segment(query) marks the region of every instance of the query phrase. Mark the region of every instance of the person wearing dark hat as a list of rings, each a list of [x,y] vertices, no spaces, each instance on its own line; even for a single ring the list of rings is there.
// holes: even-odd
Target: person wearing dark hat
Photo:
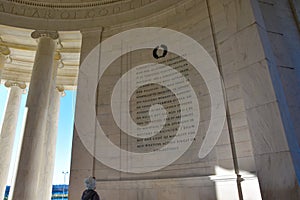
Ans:
[[[85,179],[85,185],[87,189],[83,192],[81,199],[82,200],[100,200],[100,198],[96,191],[95,192],[96,186],[96,181],[95,177],[91,177],[91,176]]]

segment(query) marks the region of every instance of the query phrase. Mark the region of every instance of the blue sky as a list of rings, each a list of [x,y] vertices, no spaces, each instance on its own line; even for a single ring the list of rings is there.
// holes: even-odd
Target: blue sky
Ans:
[[[62,97],[60,101],[60,110],[58,128],[58,135],[56,149],[56,154],[53,184],[64,184],[64,176],[62,172],[65,171],[70,172],[71,150],[73,131],[75,105],[76,93],[75,91],[66,91],[66,96]],[[27,96],[27,92],[26,94],[22,95],[22,99],[16,133],[16,139],[14,145],[13,155],[7,184],[10,185],[13,179],[12,175],[14,170],[17,166],[15,166],[17,149],[20,144],[20,134],[22,130],[22,124],[24,116],[24,110]],[[0,87],[0,124],[2,128],[2,126],[8,95],[8,89],[1,84]],[[69,181],[69,173],[66,177],[66,183],[70,182]]]

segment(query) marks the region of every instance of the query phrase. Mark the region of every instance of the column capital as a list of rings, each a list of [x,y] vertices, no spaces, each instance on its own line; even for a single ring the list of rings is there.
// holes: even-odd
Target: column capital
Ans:
[[[56,51],[54,55],[54,60],[58,60],[57,61],[62,59],[61,53],[57,51]]]
[[[0,54],[4,55],[5,56],[9,55],[10,53],[10,49],[6,46],[0,46]]]
[[[56,89],[61,96],[64,97],[66,95],[65,90],[66,89],[62,86],[57,86]]]
[[[57,31],[51,31],[41,30],[37,30],[35,32],[34,30],[31,34],[31,37],[35,39],[37,39],[41,37],[48,37],[53,39],[54,40],[59,38],[59,35]]]
[[[4,85],[7,87],[17,86],[22,89],[24,90],[26,88],[26,84],[24,83],[10,81],[6,81]]]
[[[55,52],[54,59],[56,62],[57,60],[57,67],[61,69],[62,68],[64,67],[64,64],[62,60],[62,56],[61,56],[60,52]]]

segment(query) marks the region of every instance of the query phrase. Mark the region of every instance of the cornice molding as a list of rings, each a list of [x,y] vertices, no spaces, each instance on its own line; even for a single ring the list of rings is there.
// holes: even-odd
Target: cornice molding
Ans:
[[[68,9],[71,8],[89,8],[93,7],[93,8],[97,6],[101,6],[118,2],[124,2],[129,0],[104,0],[88,2],[75,3],[69,3],[47,2],[43,2],[27,0],[7,0],[7,1],[24,5],[37,7],[56,8]]]
[[[98,2],[99,6],[94,6],[95,1],[91,2],[77,3],[75,6],[71,3],[67,5],[66,3],[56,3],[58,7],[52,8],[49,3],[45,2],[29,0],[0,0],[0,24],[17,27],[32,29],[66,31],[78,30],[112,26],[122,24],[131,21],[131,22],[155,14],[159,15],[166,9],[171,7],[179,2],[190,1],[188,0],[170,0],[166,1],[162,0],[107,0]]]

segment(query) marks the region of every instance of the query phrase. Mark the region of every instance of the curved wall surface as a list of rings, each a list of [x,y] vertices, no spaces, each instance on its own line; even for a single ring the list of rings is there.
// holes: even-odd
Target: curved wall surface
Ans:
[[[82,180],[88,175],[97,176],[97,190],[104,199],[243,199],[260,199],[260,188],[263,199],[298,198],[298,188],[296,175],[297,155],[288,153],[295,147],[285,137],[294,130],[288,130],[290,117],[286,103],[277,103],[277,99],[282,97],[283,91],[278,77],[279,73],[269,61],[274,59],[266,34],[265,22],[260,13],[259,3],[250,1],[181,1],[144,18],[132,12],[135,19],[115,25],[82,31],[83,37],[81,63],[90,61],[89,53],[97,44],[114,35],[133,28],[160,27],[171,29],[183,33],[198,42],[208,53],[219,68],[224,82],[227,110],[227,118],[220,137],[208,155],[200,159],[197,154],[200,148],[205,142],[205,138],[211,118],[212,100],[203,76],[199,75],[181,55],[169,53],[166,57],[157,60],[153,57],[154,47],[164,44],[158,32],[157,43],[151,48],[132,52],[133,47],[124,42],[120,45],[113,45],[108,49],[98,49],[99,57],[93,60],[94,66],[90,72],[99,75],[78,83],[78,98],[82,98],[85,82],[90,81],[97,85],[95,102],[97,121],[108,139],[124,153],[115,159],[109,145],[104,149],[98,146],[96,133],[88,153],[81,140],[82,132],[77,128],[74,135],[70,198],[79,197],[82,186]],[[142,173],[132,173],[131,169],[135,167],[134,162],[141,163],[136,170],[154,165],[159,165],[160,161],[145,165],[147,158],[140,157],[135,161],[128,152],[145,153],[172,142],[169,138],[178,128],[174,124],[159,136],[140,139],[129,136],[117,126],[112,111],[112,95],[118,81],[131,69],[145,63],[161,63],[170,65],[173,69],[182,70],[196,92],[196,97],[199,101],[200,117],[199,128],[192,144],[182,156],[174,162],[155,171]],[[147,85],[132,93],[125,87],[118,98],[129,93],[133,95],[129,104],[120,99],[119,104],[123,103],[130,107],[130,116],[137,124],[147,126],[150,120],[148,112],[150,102],[162,105],[166,108],[170,108],[168,102],[163,103],[152,97],[162,93],[161,99],[170,97],[168,91],[163,88],[157,89],[156,85]],[[135,73],[140,75],[122,83],[131,86],[150,79],[153,74],[138,68]],[[111,160],[130,172],[120,171],[107,166],[93,155],[100,151],[108,156]],[[101,65],[106,56],[119,49],[123,55],[114,60],[108,67]],[[147,33],[142,37],[138,34],[134,43],[143,43]],[[86,116],[80,105],[77,110],[78,116]],[[186,48],[177,37],[173,42]],[[93,134],[97,131],[98,123],[90,124],[94,129]],[[284,177],[277,176],[281,171],[285,173]],[[161,7],[153,1],[153,6]],[[173,59],[179,62],[167,62]]]
[[[271,187],[277,188],[286,179],[276,178],[267,178],[277,172],[283,170],[282,159],[287,163],[292,163],[292,157],[284,155],[277,157],[278,153],[289,149],[285,134],[285,126],[279,114],[279,106],[276,102],[277,96],[281,91],[274,88],[272,80],[274,75],[266,58],[269,54],[267,40],[263,37],[266,30],[259,28],[265,26],[257,4],[246,1],[241,2],[231,1],[181,1],[151,15],[133,20],[99,29],[87,30],[82,30],[83,38],[81,63],[86,57],[89,61],[89,53],[97,44],[114,35],[133,28],[154,27],[161,27],[171,29],[183,33],[197,41],[209,54],[220,69],[225,87],[229,116],[223,128],[220,138],[208,155],[200,159],[197,154],[201,146],[210,122],[211,106],[207,84],[203,84],[203,77],[199,76],[187,61],[169,53],[166,58],[156,61],[152,54],[155,47],[142,51],[129,51],[130,46],[112,46],[108,51],[121,48],[124,55],[113,62],[102,75],[101,70],[101,64],[96,64],[93,72],[101,75],[97,88],[96,103],[97,120],[110,141],[121,149],[126,151],[142,153],[157,149],[163,144],[170,142],[167,138],[172,134],[164,133],[161,138],[137,139],[127,135],[117,126],[111,111],[111,102],[112,94],[118,80],[127,72],[133,68],[145,63],[165,63],[169,60],[178,59],[179,64],[166,63],[177,69],[188,70],[185,75],[193,86],[199,101],[200,117],[199,129],[191,146],[181,157],[171,164],[156,171],[143,173],[131,173],[121,172],[105,165],[90,155],[97,153],[97,141],[93,147],[93,152],[88,153],[81,141],[76,129],[74,141],[70,198],[79,197],[82,180],[88,175],[95,175],[98,181],[97,191],[106,199],[237,199],[242,196],[247,199],[259,199],[260,193],[256,175],[258,175],[262,195],[267,199],[272,198],[285,198],[286,193],[276,193]],[[147,85],[145,89],[139,89],[129,104],[132,118],[139,124],[147,125],[149,117],[141,114],[137,111],[143,107],[150,107],[151,96],[161,92],[164,93],[165,89],[157,89],[155,85]],[[295,191],[297,187],[292,180],[283,190],[287,191]],[[119,165],[126,163],[126,167],[131,166],[129,162],[131,158],[125,153],[125,161],[119,158]],[[293,164],[290,164],[292,174],[287,173],[287,177],[295,177]],[[82,91],[79,81],[78,98],[86,94]],[[130,84],[140,82],[138,77],[130,79]],[[100,55],[94,62],[97,63],[106,58]],[[241,175],[244,181],[237,185],[236,180]],[[292,192],[290,198],[295,200],[298,192]],[[150,78],[146,71],[135,72],[144,74],[144,78]],[[159,35],[157,41],[157,46],[163,44]],[[179,40],[174,39],[174,43],[184,46]],[[108,146],[105,151],[108,156],[111,151]],[[135,40],[145,42],[138,35]],[[168,98],[168,93],[164,94],[161,98]],[[77,109],[78,116],[82,115],[81,110]],[[274,130],[279,130],[274,137]],[[142,164],[146,159],[140,158]],[[98,141],[96,133],[94,140]],[[267,162],[271,159],[273,164]],[[168,108],[168,102],[164,106]],[[175,125],[171,126],[177,130]]]
[[[282,13],[280,9],[284,5],[284,17],[290,20],[290,27],[281,34],[292,33],[294,38],[299,39],[288,2],[283,5],[246,0],[241,1],[229,0],[134,0],[72,1],[54,1],[50,2],[42,1],[14,0],[10,1],[0,0],[0,24],[32,29],[66,31],[80,30],[82,35],[75,124],[72,151],[72,161],[69,192],[69,199],[79,199],[84,188],[83,180],[88,176],[95,176],[97,180],[97,191],[103,199],[158,200],[207,199],[254,199],[299,199],[298,171],[299,147],[297,140],[296,112],[291,112],[298,97],[293,95],[286,81],[291,78],[294,87],[299,77],[279,67],[284,60],[281,55],[291,58],[291,62],[285,64],[295,68],[298,62],[295,55],[287,55],[276,48],[277,41],[295,48],[290,39],[274,39],[271,12]],[[157,37],[149,27],[156,27]],[[130,31],[137,28],[142,31],[138,33]],[[204,145],[206,153],[199,154]],[[126,34],[121,40],[118,34]],[[212,129],[221,125],[221,129]],[[201,67],[200,74],[196,67]],[[166,33],[164,28],[172,31]]]

